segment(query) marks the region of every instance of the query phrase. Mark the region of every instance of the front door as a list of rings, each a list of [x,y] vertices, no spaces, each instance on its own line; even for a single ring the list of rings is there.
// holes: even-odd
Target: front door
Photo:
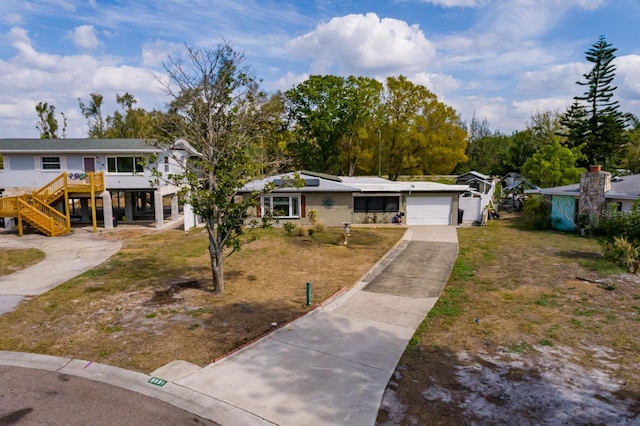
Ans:
[[[95,158],[93,157],[83,157],[83,161],[84,171],[85,173],[94,172],[95,172]]]

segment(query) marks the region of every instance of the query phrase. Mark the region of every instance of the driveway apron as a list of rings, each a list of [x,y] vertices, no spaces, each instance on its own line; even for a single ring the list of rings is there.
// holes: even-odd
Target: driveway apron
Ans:
[[[383,259],[355,287],[308,315],[231,355],[202,369],[172,369],[171,365],[164,366],[153,374],[251,413],[263,421],[281,425],[326,424],[373,425],[387,384],[408,342],[427,313],[432,308],[447,282],[458,253],[456,227],[425,226],[409,228],[402,242]]]

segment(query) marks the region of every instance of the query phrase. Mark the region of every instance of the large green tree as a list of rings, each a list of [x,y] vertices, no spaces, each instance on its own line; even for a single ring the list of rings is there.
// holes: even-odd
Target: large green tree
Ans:
[[[381,160],[378,156],[381,154],[380,124],[382,83],[370,78],[349,76],[346,80],[346,99],[348,114],[346,131],[342,138],[341,145],[343,155],[342,166],[347,175],[352,176],[358,172],[373,174],[375,167],[373,160],[377,156],[379,165]]]
[[[634,174],[640,173],[640,120],[636,117],[632,115],[629,115],[628,120],[633,126],[626,131],[625,142],[623,149],[623,154],[620,166],[625,169]]]
[[[263,168],[251,153],[255,151],[254,145],[259,144],[261,115],[258,101],[260,97],[257,82],[250,67],[244,63],[244,55],[234,50],[230,44],[225,43],[214,49],[187,48],[187,60],[171,57],[165,66],[170,82],[164,88],[172,100],[165,123],[168,132],[167,144],[173,144],[176,139],[184,139],[190,146],[191,156],[183,173],[171,176],[172,181],[183,188],[182,196],[204,220],[209,238],[209,253],[211,261],[213,292],[222,293],[224,289],[224,248],[235,250],[240,248],[248,208],[257,204],[260,195],[257,191],[242,198],[237,197],[239,189],[249,180],[260,177]]]
[[[576,83],[587,88],[586,92],[581,96],[575,96],[575,100],[582,104],[585,114],[582,126],[574,126],[574,136],[578,138],[571,145],[579,145],[584,138],[583,152],[590,163],[613,167],[617,165],[619,151],[624,142],[623,138],[625,126],[623,114],[619,110],[619,102],[612,98],[617,87],[613,84],[616,69],[614,63],[616,49],[602,36],[585,52],[587,61],[593,64],[591,71],[583,76],[585,80]],[[582,135],[575,130],[581,128],[585,131]]]
[[[294,88],[286,92],[288,114],[296,136],[289,146],[291,152],[297,160],[298,166],[307,169],[337,174],[353,174],[360,160],[366,156],[366,142],[371,139],[371,126],[379,100],[381,85],[374,80],[362,77],[351,77],[347,78],[331,75],[314,75]]]
[[[384,168],[390,179],[395,180],[402,174],[443,174],[450,173],[458,163],[466,161],[465,151],[467,142],[467,134],[454,109],[439,102],[436,96],[425,87],[411,82],[404,76],[387,78],[383,109],[382,141],[386,160]]]
[[[573,150],[561,145],[557,138],[546,144],[528,160],[524,164],[522,168],[522,173],[534,183],[543,187],[551,187],[570,184],[578,182],[581,174],[585,169],[576,165],[582,155],[575,147]]]
[[[149,112],[141,108],[134,108],[137,101],[132,94],[127,92],[123,95],[116,94],[116,103],[121,106],[121,111],[116,111],[111,115],[106,117],[103,137],[110,138],[128,138],[151,139],[159,137],[159,113],[156,111]]]

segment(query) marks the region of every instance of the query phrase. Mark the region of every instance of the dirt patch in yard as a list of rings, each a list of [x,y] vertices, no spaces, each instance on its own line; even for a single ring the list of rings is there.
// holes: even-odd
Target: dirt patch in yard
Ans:
[[[243,344],[306,313],[343,288],[351,286],[398,241],[404,232],[404,228],[355,228],[347,246],[335,244],[341,229],[328,228],[312,237],[285,235],[281,229],[258,230],[243,248],[225,259],[225,290],[223,295],[214,295],[209,291],[211,275],[206,232],[200,229],[187,233],[178,230],[152,231],[122,227],[103,237],[123,239],[123,249],[102,265],[46,293],[20,305],[15,311],[0,317],[0,349],[50,354],[95,361],[130,369],[149,372],[173,360],[180,359],[203,366]],[[311,306],[306,305],[306,282],[311,282]]]
[[[420,327],[407,349],[387,389],[378,419],[379,425],[512,425],[623,425],[640,423],[640,372],[637,367],[640,357],[640,276],[627,274],[608,265],[599,256],[600,249],[595,241],[561,233],[529,231],[521,227],[517,217],[491,222],[487,228],[459,228],[460,254],[452,276],[439,301]]]

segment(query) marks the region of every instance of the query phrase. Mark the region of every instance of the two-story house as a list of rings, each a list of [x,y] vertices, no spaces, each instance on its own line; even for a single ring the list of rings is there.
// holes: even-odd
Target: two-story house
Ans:
[[[177,187],[162,179],[155,179],[150,170],[155,169],[165,177],[181,171],[180,162],[187,154],[182,150],[164,151],[141,139],[0,139],[0,154],[2,158],[0,173],[0,217],[5,217],[5,224],[10,225],[14,220],[21,229],[23,220],[50,236],[70,232],[70,222],[93,223],[94,231],[99,220],[107,230],[111,228],[119,221],[145,220],[155,222],[156,228],[162,228],[165,219],[177,219],[179,212]]]

